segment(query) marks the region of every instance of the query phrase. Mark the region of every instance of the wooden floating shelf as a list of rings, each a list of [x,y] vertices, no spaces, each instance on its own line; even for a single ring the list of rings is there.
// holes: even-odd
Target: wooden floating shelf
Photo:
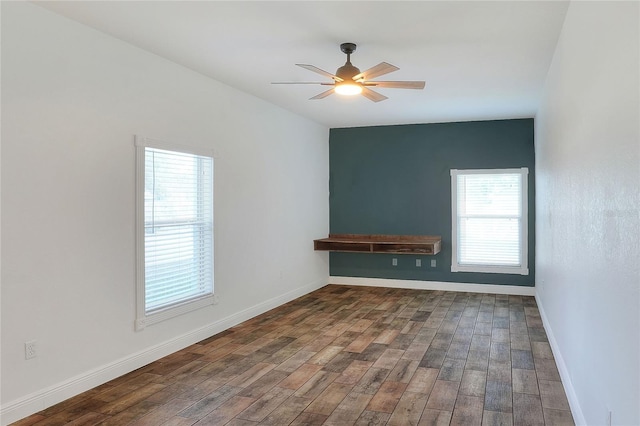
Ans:
[[[441,251],[441,236],[382,235],[340,234],[330,234],[328,238],[314,240],[314,250],[321,251],[330,251],[349,252],[372,253],[415,254],[422,255],[434,255]]]

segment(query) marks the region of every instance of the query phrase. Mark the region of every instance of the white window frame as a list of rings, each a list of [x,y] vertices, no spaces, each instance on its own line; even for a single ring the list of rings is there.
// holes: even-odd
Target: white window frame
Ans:
[[[463,170],[451,169],[451,176],[452,227],[452,259],[451,272],[458,272],[494,273],[529,275],[528,264],[528,168],[524,167],[523,168],[501,169],[479,169]],[[521,237],[520,244],[521,262],[519,266],[492,265],[480,265],[460,264],[458,258],[458,210],[457,206],[458,192],[458,176],[472,174],[521,174],[521,200],[520,233]]]
[[[136,135],[135,139],[136,155],[136,315],[135,328],[138,332],[148,326],[216,303],[215,288],[215,275],[214,279],[214,287],[211,293],[204,296],[149,313],[145,310],[145,296],[146,292],[145,277],[145,199],[145,147],[209,157],[215,161],[215,150],[191,147],[170,143]],[[215,240],[215,225],[214,227],[214,242]],[[213,266],[216,260],[211,260]]]

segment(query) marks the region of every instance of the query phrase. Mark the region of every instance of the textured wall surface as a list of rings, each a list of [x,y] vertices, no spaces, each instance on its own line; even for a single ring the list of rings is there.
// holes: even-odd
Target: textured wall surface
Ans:
[[[605,425],[610,410],[613,425],[640,425],[640,270],[640,228],[639,59],[638,2],[571,2],[561,37],[548,75],[541,107],[536,119],[537,211],[536,290],[541,312],[546,316],[548,330],[577,423]]]

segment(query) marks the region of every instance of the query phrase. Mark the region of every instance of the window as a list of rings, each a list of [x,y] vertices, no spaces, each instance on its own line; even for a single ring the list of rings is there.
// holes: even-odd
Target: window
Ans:
[[[515,169],[473,170],[451,170],[452,200],[452,272],[476,272],[499,273],[528,275],[527,256],[527,233],[528,225],[527,186],[528,168]]]
[[[136,137],[137,185],[137,312],[136,329],[142,329],[146,326],[213,303],[214,264],[213,257],[213,154],[194,150],[174,147],[144,138]]]

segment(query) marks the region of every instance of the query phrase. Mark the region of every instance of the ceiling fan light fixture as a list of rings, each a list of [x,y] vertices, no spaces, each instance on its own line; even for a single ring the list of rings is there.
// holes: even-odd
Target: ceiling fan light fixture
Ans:
[[[418,89],[423,89],[425,85],[425,81],[377,81],[372,79],[398,70],[399,68],[386,62],[382,62],[362,72],[350,62],[350,57],[357,47],[354,43],[342,43],[340,46],[341,51],[347,55],[347,59],[344,65],[337,69],[335,75],[330,73],[315,66],[306,64],[296,64],[296,65],[321,75],[332,79],[332,83],[318,82],[297,82],[273,83],[274,84],[317,84],[325,86],[331,86],[331,88],[322,92],[308,99],[313,100],[323,99],[334,93],[345,96],[351,96],[360,94],[373,102],[379,102],[389,98],[371,89],[370,87],[389,88]]]
[[[337,94],[349,96],[357,95],[362,93],[363,89],[361,85],[357,83],[353,82],[343,82],[341,83],[337,83],[335,87],[335,91]]]

